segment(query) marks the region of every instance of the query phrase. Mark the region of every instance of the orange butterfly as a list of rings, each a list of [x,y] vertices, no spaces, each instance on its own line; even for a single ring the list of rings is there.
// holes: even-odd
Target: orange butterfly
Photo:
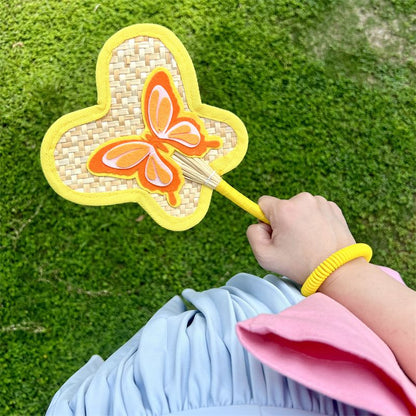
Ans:
[[[173,79],[168,71],[163,68],[158,68],[151,73],[146,81],[142,96],[142,111],[144,118],[145,129],[142,135],[124,136],[103,144],[94,151],[90,157],[87,166],[92,174],[103,176],[114,176],[124,178],[136,178],[139,184],[148,191],[165,194],[171,207],[180,205],[180,199],[177,194],[184,182],[180,167],[170,158],[174,150],[178,151],[188,156],[203,156],[212,148],[218,148],[221,144],[221,138],[214,136],[208,136],[202,121],[197,115],[189,111],[184,111],[183,101],[173,83]]]

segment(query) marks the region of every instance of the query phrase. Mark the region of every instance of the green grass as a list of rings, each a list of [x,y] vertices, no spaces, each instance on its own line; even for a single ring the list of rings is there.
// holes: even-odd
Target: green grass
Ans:
[[[253,199],[267,193],[285,198],[304,190],[335,200],[342,208],[357,240],[370,243],[374,250],[374,262],[396,268],[411,287],[416,288],[416,192],[416,62],[415,3],[411,0],[351,0],[345,1],[305,0],[158,0],[98,2],[75,0],[9,0],[0,7],[0,98],[1,214],[0,291],[0,414],[23,415],[43,413],[57,388],[95,353],[106,357],[135,333],[163,303],[186,287],[201,289],[220,285],[239,271],[264,274],[252,257],[244,232],[253,219],[217,194],[204,221],[189,231],[176,233],[161,229],[147,214],[141,222],[136,220],[144,213],[140,206],[132,204],[107,207],[84,207],[67,202],[55,194],[44,179],[39,162],[40,145],[47,128],[63,114],[95,104],[95,61],[104,41],[122,27],[141,22],[160,23],[174,31],[188,49],[196,68],[203,102],[232,111],[242,119],[249,131],[250,145],[244,162],[227,176],[228,182]]]

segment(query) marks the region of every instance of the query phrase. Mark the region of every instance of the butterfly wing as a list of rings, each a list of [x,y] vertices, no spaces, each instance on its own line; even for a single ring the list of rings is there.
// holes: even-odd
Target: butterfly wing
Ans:
[[[186,155],[193,156],[202,156],[211,148],[217,148],[221,145],[221,141],[219,137],[208,136],[202,121],[196,114],[190,111],[184,111],[184,105],[179,93],[174,85],[173,80],[169,72],[162,68],[158,68],[149,75],[149,79],[145,87],[142,104],[145,123],[156,138],[156,142],[168,144]]]
[[[167,195],[169,204],[175,206],[179,205],[180,201],[177,193],[183,183],[182,175],[178,166],[164,157],[154,150],[148,156],[145,166],[139,165],[139,176],[142,186],[151,191],[161,191]]]
[[[88,162],[88,169],[95,175],[105,175],[126,178],[131,178],[135,177],[142,187],[152,192],[156,192],[167,194],[170,205],[174,206],[178,205],[178,198],[176,194],[182,182],[182,177],[178,167],[159,154],[153,145],[143,140],[131,139],[119,139],[111,143],[105,144],[97,149],[91,156]]]
[[[146,142],[138,140],[122,139],[99,147],[91,156],[88,162],[88,169],[95,175],[101,175],[105,174],[115,176],[131,177],[137,172],[138,166],[148,158],[153,149],[153,146]]]
[[[220,143],[219,141],[207,141],[205,136],[201,131],[202,129],[197,120],[190,117],[178,117],[166,133],[165,139],[173,146],[184,154],[192,156],[200,156],[206,153],[207,148],[218,147]]]

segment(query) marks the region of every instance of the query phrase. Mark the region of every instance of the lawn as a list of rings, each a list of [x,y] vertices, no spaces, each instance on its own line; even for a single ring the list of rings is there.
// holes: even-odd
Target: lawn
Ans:
[[[260,275],[267,273],[256,264],[245,237],[245,230],[255,219],[219,195],[214,195],[207,217],[193,229],[177,233],[160,228],[136,203],[103,207],[85,207],[67,201],[56,195],[43,177],[39,157],[42,139],[49,126],[64,114],[96,103],[95,64],[100,48],[111,35],[123,27],[141,22],[161,24],[174,31],[188,50],[196,68],[203,103],[233,111],[246,125],[250,140],[247,154],[240,166],[225,176],[228,182],[254,200],[266,193],[286,199],[303,190],[335,200],[342,208],[357,240],[369,243],[374,249],[373,262],[397,269],[411,288],[416,288],[416,6],[413,0],[204,0],[117,0],[110,2],[71,0],[3,0],[0,10],[0,116],[1,195],[0,306],[0,415],[35,415],[44,413],[52,396],[64,381],[95,353],[105,358],[132,336],[161,305],[184,288],[204,289],[223,284],[240,270]]]

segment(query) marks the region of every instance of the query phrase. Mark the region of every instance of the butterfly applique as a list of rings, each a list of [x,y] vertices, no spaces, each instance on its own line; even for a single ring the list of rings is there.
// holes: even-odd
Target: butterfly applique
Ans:
[[[202,157],[211,149],[220,147],[221,139],[216,136],[209,136],[201,119],[193,112],[184,110],[184,104],[174,84],[171,74],[164,68],[157,68],[147,77],[142,96],[142,112],[144,119],[145,128],[142,134],[125,136],[109,141],[98,147],[91,155],[86,166],[92,174],[102,176],[113,176],[121,178],[135,178],[141,187],[151,192],[161,193],[166,195],[168,203],[172,206],[178,206],[180,202],[179,191],[184,183],[184,179],[180,168],[171,158],[173,152],[177,151],[187,156],[194,157]]]

